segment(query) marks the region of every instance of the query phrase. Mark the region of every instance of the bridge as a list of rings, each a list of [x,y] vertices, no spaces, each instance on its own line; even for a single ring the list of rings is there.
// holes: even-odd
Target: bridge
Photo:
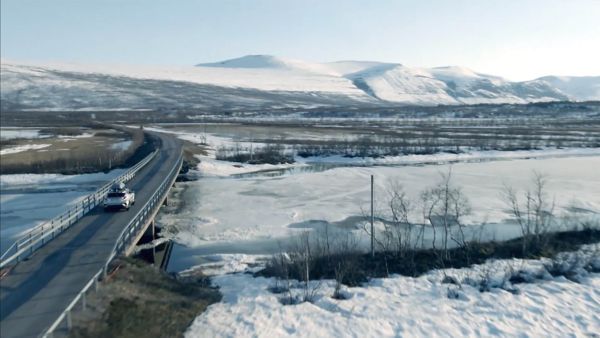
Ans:
[[[146,230],[154,224],[154,217],[163,203],[180,170],[182,163],[182,144],[174,137],[158,133],[148,133],[160,140],[159,148],[121,177],[136,193],[136,202],[128,212],[108,213],[97,207],[110,184],[86,198],[71,210],[48,223],[31,230],[28,235],[18,241],[3,255],[1,265],[6,273],[0,280],[0,336],[4,338],[51,336],[55,330],[71,326],[71,312],[76,306],[85,308],[86,294],[89,289],[98,287],[98,283],[106,274],[113,259],[121,255],[129,255]]]

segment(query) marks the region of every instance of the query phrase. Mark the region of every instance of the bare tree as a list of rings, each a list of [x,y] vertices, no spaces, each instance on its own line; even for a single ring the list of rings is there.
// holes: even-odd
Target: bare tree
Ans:
[[[453,240],[461,247],[466,247],[467,243],[464,231],[464,225],[460,220],[471,212],[470,203],[460,188],[453,185],[452,180],[451,168],[447,173],[442,173],[440,181],[434,186],[424,191],[421,195],[424,219],[432,225],[433,237],[432,245],[435,250],[436,246],[436,227],[443,227],[442,242],[442,251],[443,259],[448,259],[448,243],[449,239]],[[452,228],[457,228],[457,234],[451,235]]]
[[[413,252],[416,248],[418,244],[419,238],[422,234],[418,234],[416,239],[413,238],[416,225],[412,220],[411,214],[414,209],[414,204],[407,195],[401,185],[397,182],[390,182],[388,191],[389,197],[388,207],[391,217],[389,231],[395,244],[395,251],[400,257],[404,257],[409,253]]]
[[[532,248],[541,249],[546,243],[548,233],[554,219],[554,213],[555,203],[553,199],[550,203],[546,192],[547,178],[548,177],[534,170],[532,177],[532,186],[523,192],[523,198],[519,192],[511,186],[505,185],[503,191],[503,199],[509,208],[511,213],[520,227],[522,238],[522,252],[525,256]]]

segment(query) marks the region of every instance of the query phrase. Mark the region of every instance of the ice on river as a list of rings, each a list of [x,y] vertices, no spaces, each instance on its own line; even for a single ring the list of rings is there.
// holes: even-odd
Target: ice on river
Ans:
[[[107,173],[99,173],[76,175],[44,174],[26,174],[0,175],[0,233],[2,250],[8,247],[20,234],[32,227],[58,215],[67,209],[81,198],[93,192],[101,186],[124,172],[124,169],[117,169]]]
[[[451,166],[437,165],[382,167],[341,167],[319,172],[307,172],[276,177],[263,176],[235,178],[204,177],[197,181],[186,183],[187,188],[183,193],[184,206],[176,213],[162,215],[159,221],[177,229],[176,240],[185,245],[195,247],[217,241],[235,241],[285,237],[300,229],[312,228],[322,220],[342,226],[351,226],[344,221],[353,216],[359,216],[368,209],[370,196],[370,175],[374,175],[376,208],[381,211],[385,209],[390,181],[397,182],[402,185],[409,196],[417,203],[420,192],[440,179],[440,173],[447,172],[451,167],[453,183],[461,188],[470,201],[473,213],[464,219],[467,224],[502,223],[510,217],[500,195],[505,184],[521,190],[529,186],[533,172],[537,171],[548,176],[548,196],[555,199],[557,213],[575,210],[582,215],[598,217],[600,211],[600,156],[499,161],[476,163],[458,163]]]

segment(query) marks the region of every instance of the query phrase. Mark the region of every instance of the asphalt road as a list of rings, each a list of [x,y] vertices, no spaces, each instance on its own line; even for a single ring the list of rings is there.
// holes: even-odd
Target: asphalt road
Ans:
[[[162,145],[157,156],[136,175],[127,185],[136,192],[136,204],[127,211],[107,213],[100,206],[93,210],[71,227],[39,250],[27,260],[16,265],[8,275],[0,280],[0,334],[1,338],[16,337],[38,337],[53,323],[90,279],[102,268],[108,258],[121,231],[136,214],[162,182],[172,168],[180,153],[181,143],[169,135],[152,133],[162,139]]]

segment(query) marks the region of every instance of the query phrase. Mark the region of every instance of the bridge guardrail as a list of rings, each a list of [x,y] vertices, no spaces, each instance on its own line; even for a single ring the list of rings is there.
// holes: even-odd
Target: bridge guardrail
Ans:
[[[73,224],[102,202],[111,186],[115,183],[126,182],[133,178],[135,174],[156,156],[158,150],[155,150],[138,163],[116,178],[104,185],[93,193],[85,197],[61,214],[48,221],[34,227],[26,232],[5,251],[0,257],[0,269],[5,267],[14,261],[18,262],[22,259],[27,257]]]
[[[85,309],[87,304],[87,293],[93,284],[97,291],[98,285],[98,281],[102,278],[106,277],[110,263],[119,255],[124,252],[127,247],[136,236],[156,210],[160,207],[160,203],[166,195],[177,177],[183,161],[183,153],[181,152],[174,166],[158,188],[150,198],[121,232],[106,263],[92,278],[77,295],[73,300],[42,336],[43,338],[52,337],[55,330],[59,327],[62,322],[66,320],[67,330],[70,330],[72,323],[71,313],[80,300],[82,301],[82,308]]]

